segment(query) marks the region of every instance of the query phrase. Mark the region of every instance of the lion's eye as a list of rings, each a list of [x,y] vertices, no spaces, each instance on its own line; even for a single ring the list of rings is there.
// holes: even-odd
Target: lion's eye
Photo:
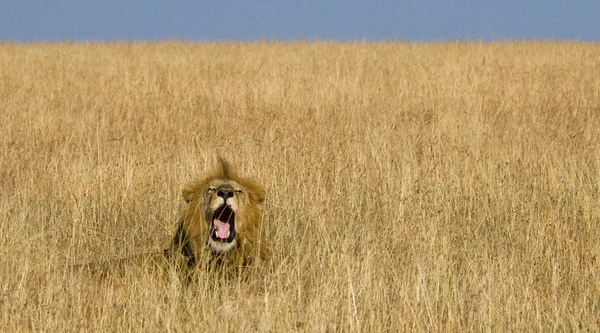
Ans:
[[[239,190],[234,191],[238,194],[242,194],[243,192],[243,191],[238,189]]]
[[[214,188],[209,188],[208,187],[207,192],[211,193],[217,190]]]

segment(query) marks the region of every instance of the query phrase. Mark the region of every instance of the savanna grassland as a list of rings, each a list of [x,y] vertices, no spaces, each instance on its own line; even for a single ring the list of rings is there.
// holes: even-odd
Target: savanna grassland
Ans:
[[[0,331],[136,331],[327,332],[600,331],[600,44],[571,42],[433,43],[169,43],[45,44],[0,44]],[[256,263],[243,277],[225,279],[207,272],[189,285],[136,265],[120,278],[100,280],[73,273],[74,264],[112,260],[165,248],[175,230],[183,186],[211,168],[218,154],[234,162],[242,173],[259,179],[268,190],[263,223],[274,254],[269,261]]]

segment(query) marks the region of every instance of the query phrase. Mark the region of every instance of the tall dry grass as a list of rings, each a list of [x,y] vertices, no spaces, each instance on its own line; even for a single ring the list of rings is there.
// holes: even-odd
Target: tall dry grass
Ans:
[[[267,43],[173,44],[0,44],[0,331],[285,331],[325,332],[340,331],[600,331],[600,45],[562,42],[403,44]],[[274,251],[272,260],[249,272],[248,280],[220,279],[208,274],[186,288],[173,279],[162,279],[142,267],[133,267],[127,276],[99,283],[70,273],[72,264],[126,257],[164,247],[174,231],[182,186],[209,169],[216,153],[234,161],[242,172],[260,179],[269,191],[263,220]]]

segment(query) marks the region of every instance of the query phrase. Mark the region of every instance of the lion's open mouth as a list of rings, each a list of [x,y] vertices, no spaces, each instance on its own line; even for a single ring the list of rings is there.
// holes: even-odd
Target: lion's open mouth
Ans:
[[[213,221],[211,233],[211,237],[213,241],[216,241],[230,243],[234,240],[235,234],[235,213],[228,205],[224,204],[216,210],[213,215]]]

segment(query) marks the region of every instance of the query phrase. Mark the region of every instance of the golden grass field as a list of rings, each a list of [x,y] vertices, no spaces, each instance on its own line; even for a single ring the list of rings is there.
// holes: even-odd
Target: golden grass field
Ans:
[[[48,44],[0,44],[0,331],[64,331],[331,332],[600,331],[600,44],[572,42],[326,43],[164,43]],[[247,269],[245,278],[225,278],[208,272],[186,287],[143,266],[134,266],[119,278],[97,279],[74,273],[73,265],[122,258],[166,247],[175,230],[183,186],[211,169],[218,154],[234,162],[242,173],[259,179],[268,191],[263,223],[273,251],[271,259]]]

